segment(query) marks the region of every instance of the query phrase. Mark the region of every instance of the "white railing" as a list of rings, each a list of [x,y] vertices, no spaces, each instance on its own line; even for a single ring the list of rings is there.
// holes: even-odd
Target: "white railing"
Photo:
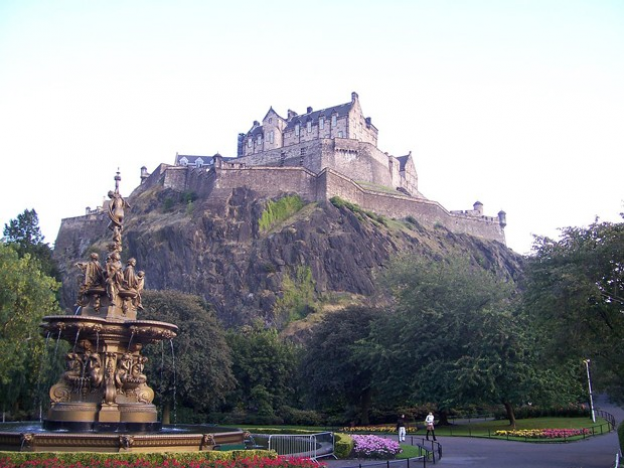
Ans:
[[[268,450],[273,450],[280,455],[291,457],[308,458],[314,461],[323,457],[334,456],[334,435],[331,431],[317,434],[268,435]]]

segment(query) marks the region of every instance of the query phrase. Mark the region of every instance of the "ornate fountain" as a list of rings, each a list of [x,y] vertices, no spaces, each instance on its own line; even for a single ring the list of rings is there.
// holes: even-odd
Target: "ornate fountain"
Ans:
[[[136,260],[130,257],[124,266],[121,261],[124,210],[129,206],[119,192],[120,174],[115,175],[115,191],[110,191],[107,213],[110,220],[108,227],[113,234],[105,264],[101,266],[98,253],[91,253],[88,261],[75,264],[80,270],[80,286],[74,315],[45,316],[41,325],[42,335],[70,342],[71,349],[66,356],[66,369],[49,391],[51,407],[43,421],[43,430],[0,432],[0,449],[38,451],[181,451],[210,450],[219,444],[242,443],[244,435],[241,431],[209,426],[180,426],[163,432],[153,400],[155,395],[143,372],[147,358],[141,355],[144,345],[174,338],[178,330],[176,325],[164,322],[137,319],[137,312],[142,309],[141,296],[145,280],[145,272],[136,270]]]

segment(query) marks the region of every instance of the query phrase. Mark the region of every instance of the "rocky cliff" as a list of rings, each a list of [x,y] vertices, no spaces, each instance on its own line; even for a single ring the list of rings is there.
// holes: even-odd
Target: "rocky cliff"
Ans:
[[[319,294],[346,293],[368,297],[375,292],[374,272],[384,267],[390,258],[401,253],[412,252],[433,257],[451,254],[468,254],[484,267],[514,278],[521,273],[521,258],[500,243],[452,233],[441,227],[426,229],[413,219],[398,221],[375,216],[347,206],[338,207],[331,203],[311,203],[289,218],[272,224],[268,229],[260,229],[259,221],[268,202],[247,188],[233,189],[226,197],[198,199],[191,193],[184,194],[160,187],[155,187],[129,198],[123,236],[123,261],[135,256],[137,268],[146,271],[146,289],[175,289],[203,296],[214,305],[221,320],[228,326],[242,325],[258,317],[271,321],[273,308],[281,290],[284,275],[293,275],[299,265],[310,267]],[[64,275],[62,303],[68,310],[72,310],[77,290],[75,262],[86,260],[90,252],[97,251],[104,262],[111,233],[107,228],[108,218],[103,214],[64,219],[55,244],[54,254]]]

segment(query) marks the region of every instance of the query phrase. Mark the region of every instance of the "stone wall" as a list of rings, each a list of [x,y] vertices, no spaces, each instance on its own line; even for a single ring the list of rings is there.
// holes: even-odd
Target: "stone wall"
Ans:
[[[454,214],[450,212],[437,202],[421,198],[417,199],[397,194],[384,193],[362,188],[348,178],[334,171],[328,169],[319,174],[319,196],[322,192],[326,199],[330,199],[335,196],[356,204],[365,210],[389,217],[399,219],[411,216],[425,226],[430,227],[442,226],[455,233],[463,233],[505,243],[504,231],[496,217],[480,217],[463,214]]]
[[[373,174],[373,182],[386,186],[378,160],[379,155],[372,156],[363,151],[354,152],[353,160],[358,162],[345,167],[351,167],[351,178],[333,169],[326,168],[317,173],[297,164],[303,158],[308,165],[316,158],[316,167],[320,166],[321,160],[339,153],[331,148],[335,142],[318,140],[308,144],[330,146],[316,149],[308,160],[305,156],[296,156],[296,147],[284,158],[282,167],[264,166],[248,166],[238,163],[224,163],[220,168],[202,169],[161,165],[135,190],[134,195],[157,183],[179,191],[193,191],[203,198],[209,198],[211,204],[221,204],[230,195],[233,189],[246,186],[263,197],[276,197],[285,193],[297,193],[306,201],[324,201],[336,196],[358,205],[363,209],[392,218],[402,219],[411,216],[426,227],[442,226],[455,233],[464,233],[505,243],[504,231],[497,217],[479,216],[469,210],[462,212],[450,212],[437,202],[422,198],[409,197],[398,192],[387,192],[368,187],[364,188],[353,181],[359,178],[358,168],[362,168],[363,174]],[[344,146],[340,140],[335,143],[342,152],[355,142],[348,140]],[[279,156],[282,149],[272,152],[272,159]],[[251,161],[255,155],[237,159]],[[267,161],[265,152],[260,160]],[[324,154],[323,158],[314,155]],[[373,149],[372,145],[363,144]]]

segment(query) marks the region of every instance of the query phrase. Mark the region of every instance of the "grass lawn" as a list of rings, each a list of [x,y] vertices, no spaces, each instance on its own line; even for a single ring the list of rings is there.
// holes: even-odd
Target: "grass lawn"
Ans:
[[[403,459],[414,458],[419,457],[424,455],[424,451],[421,447],[405,444],[401,444],[402,452],[396,456],[396,459]]]

